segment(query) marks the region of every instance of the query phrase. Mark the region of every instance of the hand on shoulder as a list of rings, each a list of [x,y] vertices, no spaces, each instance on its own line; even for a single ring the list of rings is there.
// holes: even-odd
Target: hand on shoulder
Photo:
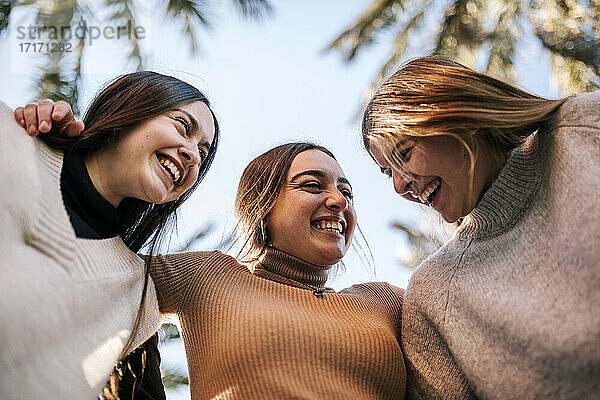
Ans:
[[[54,102],[50,100],[44,100],[38,104],[32,103],[14,110],[14,115],[17,122],[20,126],[24,128],[29,136],[36,136],[40,133],[52,133],[61,136],[67,136],[74,137],[80,135],[84,128],[84,124],[80,121],[76,121],[72,109],[70,105],[64,101]]]

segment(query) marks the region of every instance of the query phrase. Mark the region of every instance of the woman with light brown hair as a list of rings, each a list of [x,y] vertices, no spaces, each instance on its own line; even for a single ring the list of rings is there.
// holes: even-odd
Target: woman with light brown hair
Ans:
[[[352,242],[356,225],[351,185],[331,152],[323,147],[308,143],[289,143],[275,147],[259,156],[248,165],[241,178],[236,200],[237,231],[245,263],[218,251],[185,253],[153,257],[151,275],[156,285],[161,312],[179,315],[190,375],[191,394],[193,399],[233,398],[238,399],[402,399],[404,394],[406,372],[400,346],[400,321],[403,290],[384,283],[364,283],[338,292],[326,287],[329,271],[341,261]]]
[[[402,344],[407,364],[407,397],[411,399],[457,398],[526,399],[600,398],[600,289],[600,199],[600,92],[558,100],[543,99],[441,57],[429,56],[408,62],[381,86],[367,107],[363,119],[363,144],[383,172],[392,178],[395,191],[406,199],[431,206],[448,222],[460,222],[455,237],[415,270],[405,294],[402,317]]]

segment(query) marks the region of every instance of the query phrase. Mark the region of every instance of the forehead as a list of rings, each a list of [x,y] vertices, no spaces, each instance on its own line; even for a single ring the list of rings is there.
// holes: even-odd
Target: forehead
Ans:
[[[337,179],[341,177],[346,177],[338,162],[328,155],[321,151],[316,149],[312,149],[303,152],[297,155],[290,166],[288,174],[288,180],[295,175],[306,170],[321,170],[327,175]]]
[[[388,166],[388,160],[394,148],[398,142],[397,139],[393,141],[389,139],[386,140],[371,141],[369,148],[371,154],[377,163],[381,166]]]
[[[210,110],[206,105],[206,104],[200,101],[196,101],[182,106],[176,107],[182,110],[186,111],[195,117],[198,122],[199,128],[199,132],[208,142],[212,143],[214,139],[215,133],[215,129],[214,120],[212,114]]]

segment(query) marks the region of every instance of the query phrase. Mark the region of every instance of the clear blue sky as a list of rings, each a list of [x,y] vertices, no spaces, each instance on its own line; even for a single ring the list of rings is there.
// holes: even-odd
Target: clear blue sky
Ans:
[[[358,220],[375,256],[377,278],[402,287],[406,286],[410,272],[403,269],[397,260],[402,256],[403,236],[391,228],[391,221],[425,225],[429,224],[426,214],[416,205],[408,203],[395,194],[390,181],[383,176],[361,148],[359,122],[354,119],[363,91],[389,53],[385,44],[376,45],[353,64],[345,65],[338,53],[322,54],[326,44],[348,25],[369,2],[365,0],[307,1],[274,1],[274,16],[259,23],[244,21],[226,7],[214,10],[215,28],[209,32],[199,29],[200,52],[191,57],[188,44],[177,27],[169,24],[149,9],[137,23],[146,29],[146,38],[140,42],[149,62],[148,69],[174,75],[195,85],[211,99],[221,124],[222,138],[220,150],[212,169],[205,180],[183,209],[179,233],[183,237],[209,221],[216,225],[215,233],[199,246],[198,250],[211,249],[225,232],[233,226],[233,205],[236,187],[243,168],[255,156],[273,146],[291,140],[313,140],[332,149],[353,186]],[[0,39],[1,88],[0,99],[13,107],[24,104],[32,98],[28,77],[35,59],[25,59],[14,50],[18,44],[13,33]],[[99,41],[92,45],[83,65],[85,83],[81,104],[84,109],[104,82],[130,70],[125,62],[119,41]],[[521,72],[520,85],[537,94],[552,97],[556,95],[548,74],[549,58],[532,41],[520,49],[523,54],[517,65]],[[346,273],[329,284],[337,289],[370,279],[364,266],[350,253],[346,260]],[[28,19],[23,14],[15,13],[14,19],[24,24]]]

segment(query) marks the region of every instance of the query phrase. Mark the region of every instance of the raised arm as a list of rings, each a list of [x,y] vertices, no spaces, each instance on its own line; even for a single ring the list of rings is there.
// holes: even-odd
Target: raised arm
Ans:
[[[185,308],[188,303],[195,295],[195,291],[199,289],[199,274],[201,274],[206,262],[210,262],[209,259],[214,252],[188,252],[166,255],[159,255],[152,257],[150,268],[150,273],[155,285],[161,313],[166,314],[180,314]]]
[[[74,137],[79,135],[84,130],[84,124],[80,121],[76,121],[71,106],[67,103],[63,101],[54,102],[49,100],[45,100],[37,104],[28,104],[23,107],[19,107],[14,110],[14,115],[18,124],[25,129],[28,135],[32,136],[36,136],[40,133],[52,133],[61,136],[69,136]]]

